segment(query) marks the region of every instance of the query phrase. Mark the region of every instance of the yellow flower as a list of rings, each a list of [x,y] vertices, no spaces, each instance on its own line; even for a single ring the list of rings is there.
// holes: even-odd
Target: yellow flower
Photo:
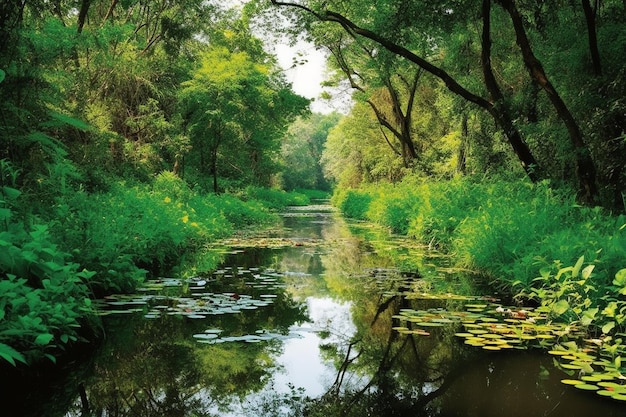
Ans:
[[[197,227],[199,226],[197,222],[192,222],[189,224],[193,227]]]
[[[187,223],[189,219],[189,216],[188,215],[184,215],[181,219],[183,223]]]
[[[169,203],[171,202],[171,198],[167,196],[166,196],[163,201],[165,202],[163,203]]]

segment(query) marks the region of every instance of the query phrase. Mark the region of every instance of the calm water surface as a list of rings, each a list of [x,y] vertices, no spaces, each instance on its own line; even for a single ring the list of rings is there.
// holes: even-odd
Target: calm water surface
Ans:
[[[109,299],[104,307],[106,341],[96,353],[69,365],[67,372],[42,373],[25,384],[12,387],[4,381],[5,410],[0,415],[53,417],[106,416],[321,416],[535,417],[626,416],[626,407],[562,384],[560,380],[571,376],[554,366],[552,357],[538,350],[488,353],[465,345],[453,334],[459,330],[451,326],[433,329],[430,336],[402,335],[391,328],[398,325],[394,316],[404,309],[448,308],[450,301],[408,300],[401,294],[413,290],[460,290],[464,279],[445,269],[445,258],[434,257],[397,239],[383,238],[358,225],[348,225],[325,206],[295,209],[283,215],[284,227],[261,235],[233,240],[222,265],[216,273],[187,280],[165,278],[151,283],[135,296]]]

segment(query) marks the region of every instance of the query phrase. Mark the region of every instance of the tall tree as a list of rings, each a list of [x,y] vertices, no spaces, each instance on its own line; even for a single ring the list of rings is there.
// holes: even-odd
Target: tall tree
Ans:
[[[496,0],[510,15],[515,32],[517,43],[520,48],[524,62],[533,80],[544,90],[558,115],[567,128],[571,144],[574,149],[576,163],[575,172],[579,183],[580,197],[583,201],[591,204],[596,202],[597,196],[596,173],[595,165],[578,124],[567,106],[548,77],[540,61],[536,57],[527,35],[523,20],[517,7],[513,0]],[[491,0],[484,0],[488,4]]]
[[[407,40],[411,31],[411,27],[403,26],[396,26],[392,28],[384,25],[379,32],[369,29],[356,23],[345,15],[327,8],[325,1],[320,5],[315,2],[304,4],[270,0],[273,5],[293,8],[307,13],[320,22],[329,22],[339,24],[347,32],[355,36],[372,41],[390,52],[411,62],[442,81],[449,90],[465,100],[478,106],[489,113],[505,135],[528,176],[534,181],[540,178],[538,163],[513,121],[513,117],[509,114],[506,107],[481,96],[464,87],[459,81],[442,68],[434,64],[426,58],[417,54],[407,47],[400,44],[401,40]],[[460,8],[455,4],[436,4],[432,8],[424,7],[432,13],[431,17],[442,20]],[[402,17],[408,23],[408,17],[413,14],[407,11],[411,9],[414,14],[419,5],[410,5],[405,1],[394,7],[389,7],[395,12],[394,16]],[[344,8],[348,12],[357,10],[357,6],[348,4]],[[363,20],[383,20],[380,16],[370,15]],[[428,43],[426,34],[419,40],[423,43]],[[393,39],[387,35],[393,34]]]
[[[273,169],[268,167],[278,155],[280,148],[279,140],[286,128],[287,123],[303,112],[309,101],[290,92],[288,85],[272,74],[273,68],[269,63],[256,63],[246,51],[231,51],[225,47],[214,46],[201,56],[201,65],[193,73],[193,77],[184,83],[181,94],[182,112],[192,143],[192,153],[198,158],[196,168],[202,173],[211,175],[213,192],[219,192],[218,177],[223,176],[268,185]],[[235,171],[230,176],[227,171]]]

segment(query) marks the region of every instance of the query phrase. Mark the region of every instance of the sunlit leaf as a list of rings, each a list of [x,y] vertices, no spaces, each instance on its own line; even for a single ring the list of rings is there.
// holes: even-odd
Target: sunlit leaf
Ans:
[[[42,346],[48,345],[53,339],[55,337],[51,334],[49,333],[45,333],[43,334],[39,334],[35,340],[35,344]]]
[[[559,300],[559,301],[552,305],[551,310],[552,308],[552,312],[558,316],[562,315],[569,310],[570,306],[568,301],[566,300]]]
[[[572,277],[576,278],[579,274],[581,269],[584,262],[584,256],[581,256],[577,261],[572,270]]]
[[[595,391],[599,389],[600,388],[596,385],[595,385],[583,383],[582,384],[578,384],[574,386],[578,389],[590,391]]]

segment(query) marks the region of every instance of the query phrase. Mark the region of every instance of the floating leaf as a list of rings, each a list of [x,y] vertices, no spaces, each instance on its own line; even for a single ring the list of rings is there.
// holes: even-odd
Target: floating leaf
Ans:
[[[497,351],[501,350],[501,348],[500,346],[486,345],[488,346],[483,346],[483,349],[488,350]]]
[[[612,398],[619,401],[626,401],[626,394],[618,393],[612,393],[614,394],[610,397]]]
[[[581,383],[574,386],[578,389],[591,391],[595,391],[599,390],[599,387],[596,385],[589,384],[585,383]]]
[[[573,379],[565,379],[561,380],[561,383],[568,385],[579,385],[584,384],[584,381]]]
[[[199,339],[205,340],[214,339],[218,337],[218,334],[212,333],[202,333],[198,334],[194,334],[193,336],[194,338]]]

